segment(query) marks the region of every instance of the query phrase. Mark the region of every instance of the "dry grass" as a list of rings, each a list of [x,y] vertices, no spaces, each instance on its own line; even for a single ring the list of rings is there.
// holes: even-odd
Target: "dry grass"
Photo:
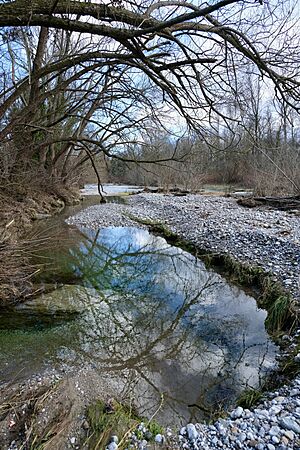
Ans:
[[[24,236],[30,229],[38,214],[47,215],[53,214],[61,210],[65,204],[70,204],[78,200],[78,196],[75,191],[62,186],[58,184],[49,185],[46,191],[41,185],[39,190],[37,186],[30,187],[21,183],[10,186],[6,185],[5,188],[0,184],[1,189],[0,194],[0,308],[17,302],[25,298],[32,293],[32,286],[31,279],[37,268],[29,264],[29,256],[33,247],[40,243],[26,240]]]
[[[5,228],[0,235],[0,252],[1,256],[0,263],[0,307],[2,307],[15,302],[20,298],[25,297],[29,294],[32,289],[32,285],[30,279],[34,270],[28,263],[28,261],[25,255],[25,250],[24,243],[13,241]]]

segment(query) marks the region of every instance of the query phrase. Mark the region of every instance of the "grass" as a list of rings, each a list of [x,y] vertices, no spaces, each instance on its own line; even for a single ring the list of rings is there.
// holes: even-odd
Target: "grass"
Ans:
[[[285,295],[279,295],[276,299],[270,306],[268,310],[268,315],[265,323],[268,330],[272,330],[274,332],[279,332],[288,328],[290,324],[290,315],[291,317],[290,310],[291,302],[289,297]]]
[[[119,439],[121,434],[123,436],[132,426],[136,426],[138,422],[137,419],[128,408],[114,401],[110,408],[102,401],[99,400],[88,407],[87,414],[87,419],[90,426],[90,430],[87,442],[88,444],[88,448],[95,450],[104,448],[108,444],[109,440],[112,435],[118,435]]]
[[[244,390],[237,400],[237,405],[246,408],[250,409],[253,406],[258,403],[261,399],[263,395],[263,391],[260,389],[247,388],[249,389]]]
[[[138,425],[143,421],[149,434],[154,438],[156,434],[163,433],[163,429],[156,421],[152,420],[148,422],[139,417],[133,409],[114,400],[111,401],[109,405],[100,400],[98,400],[88,407],[87,413],[87,417],[90,427],[88,436],[86,442],[83,444],[90,450],[103,450],[108,444],[112,436],[115,435],[118,437],[118,449],[122,450],[128,447],[128,441],[131,433],[134,432],[138,439],[144,439],[143,433],[138,429]]]

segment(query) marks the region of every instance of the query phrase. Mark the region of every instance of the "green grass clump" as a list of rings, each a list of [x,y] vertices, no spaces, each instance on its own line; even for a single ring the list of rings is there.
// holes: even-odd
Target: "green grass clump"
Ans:
[[[237,401],[237,405],[242,407],[245,408],[250,408],[257,403],[261,399],[263,394],[261,390],[257,389],[249,388],[244,391],[239,397]]]
[[[147,419],[143,419],[140,417],[129,407],[114,400],[109,406],[99,399],[87,408],[87,419],[90,427],[86,443],[89,450],[104,450],[110,441],[112,435],[117,435],[119,440],[118,449],[122,450],[128,447],[128,442],[129,436],[133,431],[138,439],[145,439],[144,435],[142,431],[138,429],[138,425],[142,422],[145,423],[145,427],[152,438],[147,439],[153,440],[156,434],[163,434],[164,430],[158,423],[153,420],[147,423]]]
[[[283,330],[287,328],[290,321],[290,315],[291,317],[290,308],[290,298],[287,296],[281,295],[269,306],[268,310],[268,314],[267,318],[265,322],[266,327],[269,332],[277,332]]]
[[[155,437],[155,435],[160,434],[164,434],[164,428],[155,421],[151,421],[150,423],[146,425],[147,428],[150,433]]]
[[[89,435],[87,440],[89,449],[94,450],[103,450],[109,442],[112,435],[117,435],[120,443],[120,449],[125,448],[126,440],[124,437],[127,433],[138,425],[139,419],[133,411],[128,407],[121,404],[114,400],[112,405],[109,408],[103,401],[99,400],[88,407],[87,414],[87,419],[90,426]],[[124,441],[124,445],[120,442]]]

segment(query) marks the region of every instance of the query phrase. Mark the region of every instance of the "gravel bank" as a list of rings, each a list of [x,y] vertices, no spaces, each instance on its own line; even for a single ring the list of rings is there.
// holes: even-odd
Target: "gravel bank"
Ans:
[[[162,222],[182,238],[196,245],[200,248],[221,253],[228,253],[240,262],[259,266],[271,273],[292,293],[294,297],[300,301],[300,217],[289,214],[285,212],[265,209],[246,209],[239,206],[233,199],[220,197],[209,197],[197,195],[191,195],[184,197],[179,197],[157,194],[141,194],[130,197],[128,205],[122,205],[111,203],[93,206],[68,219],[68,223],[96,229],[108,226],[138,226],[128,216]]]
[[[179,197],[157,194],[141,194],[130,198],[127,205],[111,204],[93,206],[68,219],[67,223],[96,229],[108,226],[138,226],[130,217],[162,222],[181,238],[192,243],[202,249],[230,255],[240,262],[262,267],[283,285],[292,295],[296,301],[300,303],[300,217],[285,212],[263,209],[245,209],[237,205],[234,199],[193,195]],[[214,425],[190,424],[183,428],[177,436],[168,436],[172,441],[171,448],[202,450],[215,449],[242,449],[255,448],[259,450],[281,450],[300,449],[300,376],[290,385],[268,395],[260,406],[250,411],[236,408],[227,419],[219,419]],[[147,449],[146,443],[139,441],[133,448]],[[300,365],[300,354],[295,358]],[[291,339],[291,346],[297,345]],[[296,336],[300,334],[299,329]]]

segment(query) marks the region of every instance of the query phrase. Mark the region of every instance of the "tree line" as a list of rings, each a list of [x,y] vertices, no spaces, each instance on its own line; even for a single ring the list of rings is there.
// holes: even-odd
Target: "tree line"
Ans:
[[[34,184],[43,190],[78,184],[84,165],[90,164],[97,173],[97,157],[106,160],[115,174],[120,171],[138,181],[153,172],[170,178],[170,182],[186,184],[188,179],[195,180],[209,174],[222,172],[225,182],[241,174],[230,174],[246,155],[250,166],[260,168],[261,160],[265,161],[267,172],[270,165],[296,188],[300,184],[292,170],[298,160],[298,138],[297,127],[300,93],[299,68],[299,37],[297,29],[297,1],[227,0],[201,2],[140,0],[133,2],[113,1],[105,4],[97,1],[43,0],[1,0],[0,5],[0,185],[8,193]]]

